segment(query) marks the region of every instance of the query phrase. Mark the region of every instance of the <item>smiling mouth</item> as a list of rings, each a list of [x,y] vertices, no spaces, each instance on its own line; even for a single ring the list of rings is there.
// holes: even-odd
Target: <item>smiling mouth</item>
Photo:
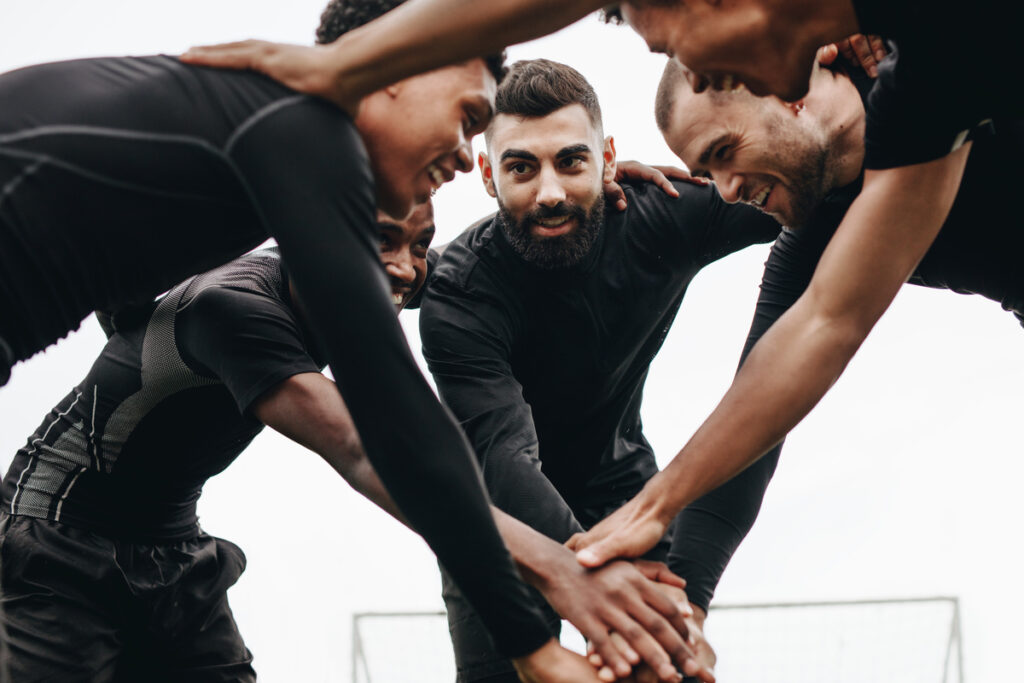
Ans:
[[[771,194],[774,188],[774,185],[770,185],[765,187],[746,202],[760,209],[764,209],[768,198]]]
[[[427,172],[435,189],[438,189],[450,179],[442,168],[435,163],[431,163],[426,169]]]
[[[573,216],[569,215],[565,215],[548,218],[535,218],[533,221],[534,225],[541,234],[548,236],[555,236],[563,234],[569,231],[573,223]]]

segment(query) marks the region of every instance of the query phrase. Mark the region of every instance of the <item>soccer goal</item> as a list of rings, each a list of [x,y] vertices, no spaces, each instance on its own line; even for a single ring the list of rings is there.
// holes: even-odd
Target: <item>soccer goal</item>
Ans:
[[[734,683],[861,683],[873,680],[898,681],[902,683],[963,683],[959,601],[952,597],[929,598],[714,605],[707,623],[707,636],[718,654],[717,676],[719,680]],[[444,612],[355,613],[352,626],[352,683],[453,683],[455,670]]]

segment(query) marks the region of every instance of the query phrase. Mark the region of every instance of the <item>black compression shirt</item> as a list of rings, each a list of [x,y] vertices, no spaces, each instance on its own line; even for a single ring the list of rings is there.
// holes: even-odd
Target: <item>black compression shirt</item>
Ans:
[[[206,479],[226,468],[264,427],[246,412],[253,401],[270,388],[298,373],[319,371],[324,364],[310,357],[306,336],[293,312],[276,251],[266,250],[250,255],[178,285],[156,305],[150,317],[133,326],[119,326],[85,379],[54,408],[16,456],[4,480],[3,504],[10,513],[63,522],[122,539],[168,542],[196,536],[198,530],[195,506]]]
[[[999,303],[1024,323],[1024,229],[996,218],[1016,215],[1015,195],[1024,179],[1020,158],[1024,151],[1024,124],[996,121],[997,136],[980,136],[975,140],[958,194],[943,228],[909,281],[914,284],[982,295]],[[720,488],[687,507],[677,519],[669,566],[688,581],[687,595],[696,604],[706,607],[729,560],[753,523],[781,452],[781,444]],[[833,192],[800,231],[784,230],[774,245],[767,262],[752,326],[743,353],[744,359],[761,336],[800,298],[810,281],[820,257],[859,190],[859,183]]]
[[[1019,30],[1024,24],[1024,3],[1001,0],[980,0],[970,3],[927,0],[853,0],[862,32],[882,35],[892,40],[896,49],[880,66],[878,80],[867,103],[865,168],[880,169],[915,164],[937,159],[953,151],[982,123],[993,118],[1020,118],[1024,113],[1024,92],[1017,80]]]
[[[550,634],[539,612],[533,608],[496,530],[468,443],[436,399],[417,366],[397,320],[379,259],[375,219],[375,190],[368,157],[353,122],[340,110],[252,73],[189,67],[167,57],[86,60],[37,66],[0,75],[0,333],[16,361],[25,359],[77,326],[87,313],[149,298],[186,277],[229,260],[275,236],[374,467],[409,522],[421,533],[480,613],[504,654],[515,657],[538,648]],[[379,416],[397,413],[407,417],[405,430],[382,426]]]
[[[750,207],[725,204],[714,189],[676,182],[681,198],[672,199],[653,185],[627,186],[627,212],[608,211],[601,236],[582,264],[560,271],[544,271],[531,266],[513,251],[499,225],[489,218],[451,243],[442,256],[424,294],[420,319],[424,353],[443,399],[459,419],[477,452],[492,499],[498,506],[560,543],[582,528],[575,510],[622,505],[656,472],[655,459],[642,431],[639,409],[648,368],[668,332],[689,283],[704,265],[749,245],[771,241],[780,229],[774,221]]]

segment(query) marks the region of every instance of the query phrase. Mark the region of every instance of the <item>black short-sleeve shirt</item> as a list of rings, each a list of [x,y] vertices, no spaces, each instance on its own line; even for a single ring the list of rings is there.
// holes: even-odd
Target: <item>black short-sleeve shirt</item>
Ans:
[[[312,358],[305,342],[306,335],[290,304],[277,250],[263,250],[182,283],[156,304],[147,320],[113,334],[84,381],[56,406],[17,454],[3,482],[4,506],[12,513],[54,520],[117,536],[162,540],[186,538],[197,533],[196,503],[206,479],[225,469],[264,427],[246,412],[254,400],[273,386],[295,374],[320,371],[323,363]]]
[[[884,36],[891,41],[892,52],[880,66],[879,77],[867,101],[865,168],[880,169],[917,164],[941,158],[956,149],[979,128],[998,118],[1013,119],[1024,116],[1024,93],[1017,76],[1019,32],[1024,23],[1024,4],[999,0],[979,0],[971,3],[921,0],[853,0],[862,32]]]

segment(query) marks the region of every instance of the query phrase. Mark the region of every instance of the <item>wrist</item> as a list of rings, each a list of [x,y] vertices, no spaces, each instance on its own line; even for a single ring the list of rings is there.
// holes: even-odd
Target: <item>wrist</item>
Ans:
[[[678,511],[672,509],[670,501],[671,488],[668,483],[667,478],[663,473],[658,473],[647,482],[637,497],[637,502],[643,515],[656,520],[667,527],[672,521]]]

